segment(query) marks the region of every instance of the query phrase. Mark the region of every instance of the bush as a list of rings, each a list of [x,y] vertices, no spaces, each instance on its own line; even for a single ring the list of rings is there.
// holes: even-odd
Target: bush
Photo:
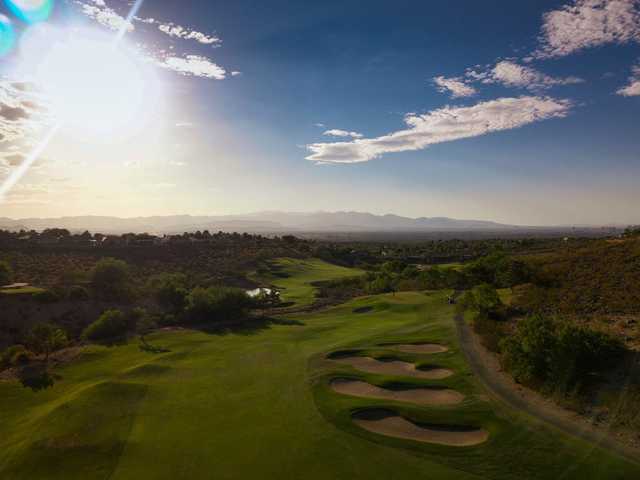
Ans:
[[[504,336],[503,326],[500,322],[483,315],[477,315],[473,322],[473,329],[481,338],[481,343],[490,351],[497,353],[500,351],[500,342]]]
[[[251,305],[251,300],[243,290],[224,287],[211,287],[207,288],[195,287],[187,297],[186,314],[187,320],[191,322],[202,322],[228,320],[235,320],[245,317]]]
[[[13,345],[5,350],[0,357],[0,368],[6,368],[19,366],[27,364],[31,360],[32,354],[22,345]]]
[[[547,391],[564,393],[579,389],[591,379],[591,374],[606,368],[618,359],[623,351],[622,343],[607,334],[569,323],[559,323],[541,315],[533,315],[521,321],[516,332],[500,342],[503,364],[519,382],[543,386]]]
[[[85,288],[76,284],[75,286],[70,287],[67,293],[67,298],[72,301],[85,301],[90,299],[89,291]]]
[[[88,340],[95,341],[111,340],[122,337],[126,334],[128,325],[127,318],[123,312],[117,309],[113,309],[106,311],[95,321],[84,330],[82,337]]]
[[[48,304],[55,303],[61,300],[60,296],[56,292],[49,290],[43,290],[33,294],[32,297],[36,302],[43,304]]]

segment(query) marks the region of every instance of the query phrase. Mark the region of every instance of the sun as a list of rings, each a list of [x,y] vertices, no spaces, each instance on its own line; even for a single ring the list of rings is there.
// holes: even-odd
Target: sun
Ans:
[[[150,66],[139,53],[128,47],[122,42],[115,42],[114,37],[91,31],[77,30],[63,34],[53,34],[50,29],[45,34],[37,33],[25,41],[24,56],[30,57],[34,79],[50,104],[53,115],[63,128],[70,129],[79,135],[102,138],[107,140],[130,135],[146,127],[155,116],[160,102],[159,83]]]

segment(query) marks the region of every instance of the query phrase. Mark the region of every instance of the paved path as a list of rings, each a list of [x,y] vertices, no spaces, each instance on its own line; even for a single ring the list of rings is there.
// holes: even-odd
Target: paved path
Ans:
[[[573,417],[576,415],[551,403],[535,393],[527,394],[520,392],[510,376],[498,370],[496,360],[480,343],[477,336],[465,322],[463,314],[457,312],[455,320],[460,346],[474,374],[488,390],[492,397],[496,398],[511,407],[524,412],[537,419],[547,423],[568,434],[582,439],[614,452],[633,462],[638,463],[639,454],[637,450],[626,446],[617,441],[606,432],[598,430],[584,421]]]

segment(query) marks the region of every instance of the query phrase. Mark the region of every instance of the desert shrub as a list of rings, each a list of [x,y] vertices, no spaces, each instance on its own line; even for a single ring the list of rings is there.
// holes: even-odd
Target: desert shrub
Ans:
[[[501,252],[495,252],[475,260],[465,267],[464,272],[469,278],[472,284],[487,283],[499,288],[510,287],[528,282],[532,275],[531,267],[524,262],[512,258]]]
[[[124,261],[112,258],[106,258],[99,261],[95,266],[91,273],[91,283],[97,294],[102,297],[110,299],[117,299],[122,300],[131,298],[132,290],[129,277],[128,265]]]
[[[12,269],[8,263],[4,261],[0,261],[0,286],[10,284],[13,280],[13,273]]]
[[[556,333],[555,346],[552,357],[552,366],[549,376],[556,389],[572,388],[586,381],[590,374],[605,369],[615,363],[624,350],[621,342],[606,333],[586,328],[569,323],[565,323],[557,328]]]
[[[629,427],[636,431],[640,431],[640,384],[636,383],[634,384],[630,383],[624,387],[621,393],[612,417],[612,424],[615,426]]]
[[[61,300],[60,295],[54,291],[50,290],[43,290],[33,294],[32,297],[36,302],[43,304],[48,304],[55,303]]]
[[[28,351],[25,346],[21,345],[14,345],[7,348],[0,356],[0,368],[6,368],[19,366],[27,364],[31,359],[31,352]]]
[[[473,322],[473,330],[480,336],[481,342],[488,350],[496,353],[500,351],[500,342],[504,336],[504,327],[502,323],[486,316],[487,315],[477,315]]]
[[[128,327],[128,323],[126,315],[121,311],[117,309],[113,309],[111,310],[107,310],[95,321],[88,326],[83,332],[82,337],[88,340],[95,341],[99,341],[110,340],[122,337],[126,334]]]
[[[52,324],[46,323],[39,323],[33,327],[28,336],[28,345],[31,351],[37,354],[41,354],[45,356],[45,361],[49,359],[50,354],[65,347],[68,343],[67,335],[62,329]]]
[[[195,287],[187,297],[186,314],[186,319],[191,322],[202,322],[228,320],[237,320],[245,317],[251,305],[251,300],[243,290],[225,287],[211,287],[207,288]]]
[[[72,301],[85,301],[90,298],[90,294],[88,290],[84,287],[78,285],[74,285],[69,288],[67,292],[67,298]]]
[[[179,313],[183,311],[186,305],[186,299],[188,294],[187,281],[186,275],[177,273],[179,274],[162,274],[154,276],[149,280],[148,284],[152,294],[157,303],[165,310],[172,313]]]
[[[574,391],[589,382],[593,373],[609,367],[620,358],[623,348],[620,342],[607,334],[566,322],[562,323],[541,315],[533,315],[519,322],[517,331],[500,342],[504,367],[509,370],[517,381],[542,387],[549,392],[564,393]]]

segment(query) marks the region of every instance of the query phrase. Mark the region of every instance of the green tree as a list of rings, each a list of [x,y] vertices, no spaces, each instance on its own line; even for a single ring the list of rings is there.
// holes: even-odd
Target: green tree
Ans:
[[[126,334],[128,325],[127,316],[121,311],[117,309],[112,309],[104,311],[101,316],[84,330],[82,337],[88,340],[96,341],[111,340],[124,336]]]
[[[496,289],[492,285],[486,284],[482,284],[474,287],[472,290],[473,300],[473,307],[481,314],[489,316],[495,316],[503,305]]]
[[[45,357],[45,362],[48,362],[50,354],[65,347],[69,343],[65,332],[60,328],[54,325],[46,323],[39,323],[30,331],[28,343],[30,350],[37,354],[43,354]]]
[[[171,313],[177,314],[182,312],[186,305],[186,298],[188,294],[187,281],[186,275],[178,273],[173,274],[163,274],[152,277],[149,282],[149,287],[154,298],[162,308]]]
[[[195,287],[187,297],[186,315],[188,320],[194,322],[220,321],[221,320],[234,321],[245,317],[252,303],[251,299],[243,290],[225,287],[211,287],[207,288]]]
[[[128,265],[124,261],[112,258],[104,258],[97,263],[91,273],[91,282],[93,287],[99,295],[107,298],[118,299],[124,299],[129,297],[131,293],[131,287],[129,281]]]
[[[157,324],[149,314],[145,310],[141,308],[136,308],[132,316],[136,319],[135,329],[139,336],[141,344],[146,348],[150,347],[146,340],[146,336],[153,330],[157,328]]]
[[[13,281],[13,272],[10,266],[7,262],[0,261],[0,286],[3,286],[9,284]]]

